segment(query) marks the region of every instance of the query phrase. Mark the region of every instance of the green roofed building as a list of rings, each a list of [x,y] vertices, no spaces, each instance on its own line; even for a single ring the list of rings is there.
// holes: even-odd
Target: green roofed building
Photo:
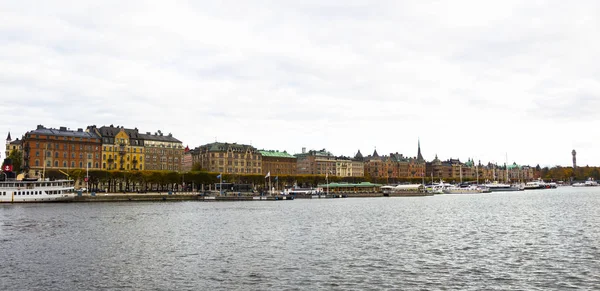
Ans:
[[[290,154],[285,151],[267,150],[259,150],[259,152],[262,156],[262,174],[266,175],[269,173],[273,177],[281,175],[297,175],[297,158]]]
[[[327,189],[331,193],[380,193],[381,184],[376,184],[368,182],[362,182],[360,183],[339,183],[319,184],[318,187],[323,189]]]

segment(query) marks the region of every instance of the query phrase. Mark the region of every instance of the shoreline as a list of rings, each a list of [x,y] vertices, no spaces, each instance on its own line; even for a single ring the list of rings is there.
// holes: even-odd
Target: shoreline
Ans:
[[[76,195],[71,202],[112,202],[135,201],[194,201],[213,202],[236,201],[288,201],[298,199],[326,199],[349,198],[365,198],[388,197],[381,193],[355,193],[310,195],[298,195],[290,196],[282,195],[266,196],[244,195],[232,195],[214,196],[204,195],[197,193],[175,193],[171,194],[165,193],[145,193],[141,194],[135,193],[98,193],[94,195],[88,193],[80,195]],[[412,194],[398,196],[390,196],[393,197],[423,197],[432,195]]]

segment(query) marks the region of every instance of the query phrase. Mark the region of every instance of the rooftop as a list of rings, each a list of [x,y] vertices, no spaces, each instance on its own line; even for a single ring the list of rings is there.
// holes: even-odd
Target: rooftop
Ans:
[[[290,154],[285,151],[281,152],[280,151],[266,150],[259,150],[259,151],[263,157],[272,157],[291,158],[296,159],[296,157]]]

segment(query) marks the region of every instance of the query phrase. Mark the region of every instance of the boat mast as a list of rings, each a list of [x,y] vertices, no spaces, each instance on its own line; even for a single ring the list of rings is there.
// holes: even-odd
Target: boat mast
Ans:
[[[505,153],[505,157],[506,171],[506,183],[509,183],[508,165],[507,153]]]

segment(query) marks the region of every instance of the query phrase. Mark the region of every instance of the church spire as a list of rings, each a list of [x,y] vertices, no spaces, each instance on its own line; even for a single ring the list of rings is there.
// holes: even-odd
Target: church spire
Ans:
[[[11,141],[12,141],[10,132],[9,130],[8,135],[6,141],[10,142]]]
[[[421,162],[425,160],[424,159],[421,152],[420,143],[420,138],[418,141],[418,151],[417,160]]]

